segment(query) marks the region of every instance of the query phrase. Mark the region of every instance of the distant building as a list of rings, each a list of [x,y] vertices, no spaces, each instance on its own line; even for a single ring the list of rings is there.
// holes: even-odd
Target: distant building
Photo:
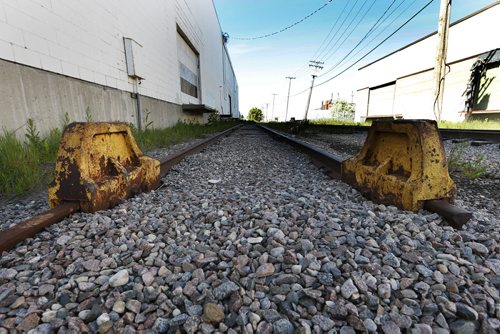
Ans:
[[[349,121],[354,120],[355,112],[356,107],[354,103],[351,103],[339,98],[336,100],[332,99],[326,100],[321,102],[321,110],[327,110],[329,113],[328,118],[330,118],[341,121]]]
[[[208,112],[216,111],[225,116],[239,118],[238,85],[212,0],[152,0],[143,2],[131,0],[82,1],[74,0],[32,0],[28,1],[4,1],[0,7],[0,71],[2,79],[0,83],[1,104],[0,127],[23,135],[27,118],[32,118],[42,133],[61,125],[64,118],[74,121],[123,121],[139,126],[151,121],[154,127],[168,127],[181,120],[205,122],[208,118]]]
[[[498,118],[500,114],[500,45],[500,5],[498,1],[452,24],[450,29],[447,59],[448,69],[445,80],[442,120],[459,121],[469,116],[476,118]],[[435,32],[420,39],[359,69],[358,74],[358,88],[356,114],[356,121],[379,116],[411,119],[413,118],[434,119],[434,64],[437,45],[437,33]]]

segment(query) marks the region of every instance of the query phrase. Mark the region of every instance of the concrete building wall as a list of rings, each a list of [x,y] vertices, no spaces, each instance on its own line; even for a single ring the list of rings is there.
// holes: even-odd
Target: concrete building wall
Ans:
[[[222,115],[230,115],[235,118],[239,118],[240,115],[238,107],[238,86],[233,68],[226,48],[223,49],[224,57],[224,76],[225,88],[223,92],[222,111],[223,109]]]
[[[403,114],[404,118],[434,118],[433,111],[433,91],[434,87],[433,74],[434,61],[437,45],[437,34],[432,34],[376,61],[359,69],[358,74],[359,87],[367,87],[371,88],[396,81],[394,106],[392,110],[388,110],[386,114]],[[446,76],[442,119],[457,121],[462,119],[466,99],[462,95],[466,88],[470,75],[470,68],[475,59],[474,57],[478,55],[500,47],[500,35],[491,32],[500,30],[500,5],[496,4],[451,26],[449,37],[447,63],[451,63],[449,72]],[[357,105],[371,105],[367,100],[370,94],[364,94],[357,97]],[[360,121],[366,115],[366,111],[357,110],[355,118]]]
[[[359,118],[365,115],[367,115],[368,111],[369,90],[369,88],[362,88],[357,91],[356,100],[357,101],[356,106],[356,111],[355,116],[358,116],[358,120],[359,122]]]
[[[179,65],[176,43],[179,26],[200,53],[201,103],[221,111],[220,88],[223,84],[223,49],[222,34],[212,0],[147,0],[139,2],[132,0],[50,0],[24,0],[20,1],[0,0],[0,51],[1,69],[11,80],[1,80],[0,91],[14,91],[10,98],[2,98],[4,105],[12,106],[2,110],[1,122],[3,127],[9,129],[21,129],[27,118],[31,117],[40,122],[39,128],[44,132],[67,112],[73,120],[82,120],[82,116],[90,109],[95,120],[117,120],[137,123],[136,100],[130,96],[130,92],[138,92],[142,98],[140,103],[158,123],[157,127],[170,125],[185,118],[193,119],[193,115],[183,115],[180,107],[182,94],[180,90]],[[139,83],[127,75],[123,37],[131,38],[138,43],[134,48],[134,61],[137,74],[144,79]],[[198,115],[197,120],[207,119]],[[96,101],[105,97],[108,101]]]

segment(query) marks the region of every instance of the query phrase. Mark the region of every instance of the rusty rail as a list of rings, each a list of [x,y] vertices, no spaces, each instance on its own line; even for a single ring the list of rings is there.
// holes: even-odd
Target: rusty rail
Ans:
[[[287,142],[310,156],[315,164],[325,169],[328,175],[341,180],[342,174],[342,165],[343,159],[337,156],[315,146],[296,139],[277,131],[261,125],[260,127],[271,134],[274,137],[279,140]],[[451,204],[443,200],[429,200],[424,203],[424,208],[430,212],[434,212],[445,218],[450,225],[455,228],[460,228],[472,218],[472,213]]]
[[[13,227],[0,231],[0,254],[5,251],[8,251],[15,247],[17,243],[21,242],[26,239],[32,237],[47,227],[61,221],[72,214],[80,211],[80,204],[77,202],[66,202],[52,209],[46,211],[27,220],[17,224]],[[179,152],[160,161],[160,171],[161,177],[164,177],[172,167],[178,163],[185,157],[199,152],[220,138],[229,134],[242,126],[241,123],[220,133],[211,136],[199,142],[193,144],[184,149]]]
[[[462,129],[458,129],[440,128],[439,131],[443,139],[460,139],[483,140],[496,142],[500,142],[500,130],[484,130]],[[370,126],[360,125],[346,125],[324,124],[319,124],[310,123],[301,125],[305,128],[313,131],[339,133],[346,133],[367,132]],[[291,126],[300,126],[300,123],[285,123]]]

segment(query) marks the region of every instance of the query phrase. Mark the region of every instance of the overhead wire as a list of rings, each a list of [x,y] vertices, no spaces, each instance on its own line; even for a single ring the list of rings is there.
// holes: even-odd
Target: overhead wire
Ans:
[[[236,40],[255,40],[270,37],[286,31],[290,29],[303,22],[323,9],[330,4],[333,0],[328,0],[328,1],[318,8],[309,14],[297,21],[279,30],[269,33],[262,35],[250,37],[233,37],[229,37]]]
[[[340,25],[338,30],[335,33],[330,39],[325,48],[315,57],[312,58],[317,61],[318,60],[321,58],[325,50],[330,46],[332,42],[337,36],[339,32],[340,31],[341,31],[345,23],[351,14],[354,9],[357,5],[359,1],[360,0],[355,0],[354,5],[352,6],[347,14],[342,21]]]
[[[388,24],[362,47],[348,58],[347,58],[345,62],[348,62],[355,57],[365,49],[375,40],[382,34],[397,20],[413,6],[418,0],[415,0],[407,6]],[[387,20],[403,3],[407,0],[403,0],[395,9],[395,10],[390,13],[387,17]],[[385,22],[386,20],[382,21]]]
[[[347,40],[352,34],[357,29],[368,13],[369,13],[376,1],[377,0],[374,0],[370,6],[365,12],[356,25],[351,30],[349,33],[342,41],[323,61],[324,62],[325,62],[331,58],[340,48]]]
[[[339,22],[341,20],[335,20],[335,21],[327,35],[322,42],[311,58],[311,59],[315,59],[318,54],[322,49],[329,37],[332,33],[335,28]],[[346,2],[338,17],[339,18],[341,18],[343,14],[344,14],[347,7],[348,7],[349,1],[346,1]]]
[[[336,78],[341,75],[364,59],[393,36],[398,32],[410,22],[430,5],[435,0],[430,0],[421,8],[395,30],[380,42],[361,57],[353,63],[344,69],[340,72],[326,80],[313,86],[313,87],[317,87],[325,84]],[[302,94],[310,89],[309,87],[304,90],[298,93],[289,96],[296,96]]]
[[[322,61],[325,62],[331,58],[339,49],[346,41],[357,28],[359,25],[369,12],[371,8],[372,8],[376,1],[377,0],[374,0],[355,25],[351,30],[350,28],[353,23],[354,23],[358,16],[361,12],[368,0],[365,0],[353,19],[350,23],[346,28],[335,44],[333,45],[325,57]],[[347,31],[350,31],[345,38],[341,41],[341,39]]]
[[[393,0],[390,4],[382,14],[372,26],[368,31],[358,42],[343,58],[332,67],[325,72],[318,76],[318,77],[322,77],[329,73],[341,64],[361,43],[366,40],[375,29],[378,24],[394,4],[397,0]]]
[[[340,18],[344,16],[343,15],[348,7],[349,1],[346,1],[344,6],[340,12],[338,16],[338,19],[334,20],[334,24],[332,26],[330,30],[323,40],[320,45],[313,54],[310,58],[310,59],[314,59],[323,48],[325,45],[325,43],[331,35],[333,31],[337,25],[340,21]],[[294,72],[293,76],[298,76],[303,73],[308,69],[308,64],[305,64],[300,67]]]

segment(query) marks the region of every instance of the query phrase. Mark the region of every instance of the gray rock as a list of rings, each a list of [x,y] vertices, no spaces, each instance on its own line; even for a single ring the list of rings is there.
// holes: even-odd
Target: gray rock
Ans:
[[[411,331],[411,334],[432,334],[433,332],[432,327],[427,324],[423,324],[419,323],[421,324],[415,324]]]
[[[273,333],[278,334],[293,334],[294,330],[294,328],[292,324],[289,320],[285,319],[280,319],[275,322],[274,322],[272,326],[273,328]]]
[[[400,259],[396,257],[393,253],[388,253],[383,259],[383,263],[395,268],[401,267],[400,266]]]
[[[117,273],[110,277],[109,282],[110,286],[113,287],[119,287],[127,284],[129,280],[129,275],[128,270],[124,269],[117,272]]]
[[[349,299],[353,294],[358,292],[358,290],[354,284],[352,280],[353,279],[347,279],[349,280],[345,281],[341,288],[341,291],[342,295],[345,299]]]
[[[356,332],[353,327],[349,326],[343,326],[342,328],[341,326],[339,333],[342,334],[355,334]]]
[[[433,273],[433,271],[423,265],[420,265],[420,264],[416,266],[416,269],[422,276],[427,277],[431,277]]]
[[[239,290],[239,286],[235,283],[231,281],[226,281],[221,284],[215,288],[213,290],[213,294],[215,298],[219,300],[223,300],[227,298],[231,295],[232,292],[237,291]]]
[[[334,327],[335,323],[330,319],[322,315],[316,315],[312,318],[312,322],[317,325],[324,331],[328,331]]]
[[[61,246],[64,246],[68,241],[72,239],[72,237],[68,235],[61,235],[61,236],[57,238],[56,243]]]
[[[35,328],[28,331],[28,334],[49,334],[54,333],[54,329],[51,324],[45,323],[43,324],[41,324]]]
[[[167,333],[170,327],[169,322],[168,320],[160,317],[156,319],[152,328],[156,333],[162,333],[160,334]]]
[[[388,334],[400,334],[401,332],[399,327],[393,321],[389,321],[383,325],[382,328],[383,333]]]
[[[185,314],[180,314],[171,319],[170,318],[169,325],[172,327],[177,327],[182,325],[190,318],[189,315]]]
[[[390,298],[391,294],[391,288],[390,284],[387,283],[383,283],[383,284],[378,285],[378,294],[380,298],[385,299]]]
[[[310,252],[314,247],[313,243],[310,240],[306,239],[300,239],[300,241],[301,249],[305,252]]]
[[[18,273],[15,269],[9,268],[1,268],[0,271],[0,280],[10,280],[14,278],[17,274]]]
[[[369,333],[376,333],[377,331],[377,326],[375,322],[372,319],[368,318],[364,320],[363,319],[363,323],[366,329]]]
[[[478,320],[478,315],[477,311],[473,308],[469,306],[462,303],[456,303],[456,313],[458,317],[467,320],[475,321]]]
[[[128,299],[125,306],[125,308],[137,314],[138,313],[140,313],[141,307],[141,302],[137,300],[132,299]]]
[[[475,322],[463,320],[464,319],[460,319],[460,320],[455,321],[450,324],[449,327],[452,333],[459,334],[472,334],[476,333],[477,329],[477,326]]]

